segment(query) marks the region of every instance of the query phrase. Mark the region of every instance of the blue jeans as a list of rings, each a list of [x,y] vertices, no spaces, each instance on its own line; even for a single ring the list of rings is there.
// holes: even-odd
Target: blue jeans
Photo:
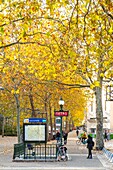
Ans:
[[[56,138],[57,142],[58,143],[61,139],[62,138],[58,137]]]

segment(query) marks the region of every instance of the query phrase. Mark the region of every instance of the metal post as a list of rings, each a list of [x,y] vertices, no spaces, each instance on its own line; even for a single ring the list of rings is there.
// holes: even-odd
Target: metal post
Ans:
[[[62,144],[62,116],[60,116],[61,124],[60,128],[61,140],[61,146]],[[63,111],[63,105],[60,105],[60,111]]]
[[[63,108],[64,102],[62,98],[62,96],[59,101],[60,109],[61,113],[63,110]],[[60,144],[62,145],[62,114],[60,117],[61,123],[60,130],[61,140]]]
[[[60,128],[61,140],[61,146],[62,144],[62,116],[60,117],[61,119],[61,124]]]

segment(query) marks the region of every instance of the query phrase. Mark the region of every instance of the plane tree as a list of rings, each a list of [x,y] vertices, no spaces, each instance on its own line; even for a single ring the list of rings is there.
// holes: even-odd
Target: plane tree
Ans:
[[[14,47],[16,51],[18,45],[22,47],[20,51],[22,50],[23,46],[26,48],[26,54],[20,56],[27,60],[28,60],[28,53],[32,52],[31,56],[38,56],[38,63],[35,59],[35,65],[37,62],[37,69],[34,68],[33,62],[28,69],[31,74],[33,74],[41,80],[44,80],[57,83],[61,83],[65,86],[76,88],[91,88],[95,94],[96,100],[96,107],[97,129],[96,145],[98,149],[102,149],[104,144],[103,143],[103,121],[102,98],[102,94],[103,80],[107,78],[111,78],[113,73],[112,74],[113,56],[112,57],[113,49],[113,23],[112,8],[113,4],[111,0],[107,1],[102,0],[98,1],[91,0],[83,1],[76,1],[72,0],[68,1],[57,1],[47,1],[43,4],[36,1],[24,1],[4,3],[2,4],[1,15],[0,29],[1,37],[0,46],[2,58],[2,69],[4,62],[3,63],[4,53],[7,47],[10,52]],[[40,72],[39,70],[44,70]],[[38,51],[36,50],[38,47]],[[37,74],[36,69],[38,72]]]
[[[102,91],[104,80],[112,78],[112,74],[113,58],[112,54],[113,52],[113,23],[112,8],[113,4],[112,1],[107,2],[105,1],[96,1],[90,0],[88,1],[70,1],[66,4],[64,3],[63,9],[60,17],[63,18],[63,24],[65,25],[64,29],[60,29],[60,39],[57,35],[54,39],[59,48],[60,56],[59,60],[62,61],[62,70],[63,74],[69,78],[72,75],[78,75],[78,79],[75,84],[71,85],[76,88],[84,87],[88,87],[92,89],[95,95],[96,99],[96,115],[97,123],[96,134],[97,132],[96,141],[96,145],[97,149],[102,149],[104,145],[103,140],[103,120],[102,97]],[[57,4],[53,3],[51,5],[51,10],[56,11],[55,5]],[[69,80],[67,84],[67,79],[62,82],[69,86]],[[80,81],[80,76],[83,81]]]

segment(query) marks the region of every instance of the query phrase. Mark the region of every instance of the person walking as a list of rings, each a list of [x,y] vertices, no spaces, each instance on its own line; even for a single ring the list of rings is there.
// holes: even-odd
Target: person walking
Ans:
[[[79,134],[79,130],[77,128],[76,133],[77,138]]]
[[[104,135],[105,143],[107,141],[108,137],[107,131],[106,129]]]
[[[60,135],[59,129],[56,133],[56,137],[57,143],[59,142],[61,138],[61,133]]]
[[[94,141],[93,141],[91,136],[89,135],[88,134],[87,145],[88,151],[88,155],[87,159],[92,159],[92,150],[94,145]]]
[[[64,132],[63,132],[64,144],[68,144],[67,143],[68,132],[66,131]]]

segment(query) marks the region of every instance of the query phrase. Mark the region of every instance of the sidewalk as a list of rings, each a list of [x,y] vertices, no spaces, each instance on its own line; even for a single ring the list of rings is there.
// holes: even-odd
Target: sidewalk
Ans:
[[[86,145],[76,145],[76,135],[75,131],[69,132],[67,145],[69,157],[72,158],[68,161],[64,162],[65,161],[57,162],[12,162],[13,152],[13,146],[16,142],[17,144],[17,137],[6,137],[2,138],[0,135],[0,170],[3,169],[8,169],[6,170],[13,169],[11,170],[15,169],[17,170],[21,169],[39,170],[43,170],[41,169],[49,170],[53,170],[51,169],[58,170],[62,169],[69,170],[89,170],[87,169],[94,170],[109,170],[113,169],[113,163],[109,163],[109,162],[105,156],[100,152],[96,152],[98,153],[93,152],[93,159],[86,159],[87,155],[87,150]],[[110,141],[105,143],[106,147],[112,147],[113,149],[113,142],[112,140]],[[51,141],[54,142],[56,141]]]

